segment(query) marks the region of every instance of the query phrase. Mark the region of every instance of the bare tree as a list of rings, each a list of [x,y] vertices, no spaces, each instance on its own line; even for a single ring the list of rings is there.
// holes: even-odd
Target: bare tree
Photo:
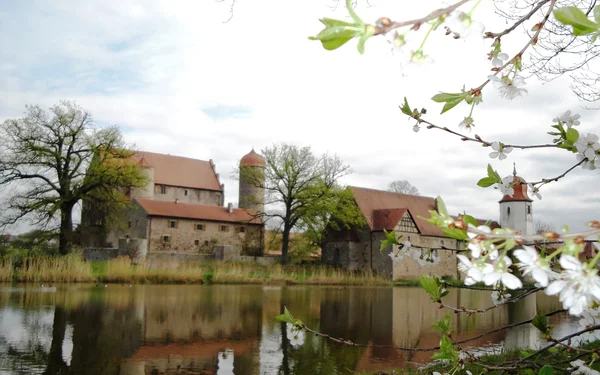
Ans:
[[[418,189],[410,184],[408,181],[404,180],[397,180],[392,182],[388,185],[387,190],[392,192],[404,194],[409,195],[420,195]]]
[[[536,222],[535,220],[535,232],[536,234],[540,234],[544,232],[556,232],[554,226],[550,223],[541,220],[537,220]]]
[[[526,71],[544,81],[550,81],[564,75],[568,75],[572,81],[571,86],[572,91],[582,100],[590,102],[597,101],[600,97],[600,45],[591,43],[585,38],[577,37],[571,32],[570,27],[557,21],[554,17],[550,17],[532,50],[529,64],[525,64]],[[508,20],[516,22],[533,12],[530,17],[534,18],[540,12],[545,12],[550,5],[550,0],[495,0],[497,12]],[[573,6],[583,10],[586,14],[590,15],[597,4],[597,0],[558,0],[554,8]],[[531,38],[535,32],[523,22],[523,29]]]
[[[94,129],[91,114],[72,102],[64,101],[46,111],[38,106],[27,106],[26,117],[5,121],[0,127],[0,186],[6,193],[0,225],[10,225],[28,217],[34,225],[50,226],[58,221],[59,253],[64,254],[69,253],[72,240],[72,210],[79,201],[89,198],[105,203],[123,200],[122,188],[144,186],[147,180],[135,162],[128,162],[132,152],[127,149],[121,134],[117,128]]]

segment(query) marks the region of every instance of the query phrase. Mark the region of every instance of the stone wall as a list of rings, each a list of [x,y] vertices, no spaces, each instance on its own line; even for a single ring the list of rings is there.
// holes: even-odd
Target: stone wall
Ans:
[[[83,259],[86,261],[106,261],[125,255],[120,249],[116,248],[84,248],[83,253]]]
[[[228,245],[242,247],[246,252],[246,249],[257,249],[253,255],[262,255],[261,225],[213,222],[198,220],[154,217],[150,219],[149,251],[188,253],[212,253],[216,245]],[[171,228],[169,224],[172,219],[176,222],[176,228]],[[203,225],[203,230],[196,230],[199,224]],[[221,231],[222,225],[226,226],[226,231]],[[245,232],[240,232],[240,227],[244,227]]]
[[[107,247],[119,247],[119,239],[129,238],[148,239],[148,217],[145,211],[139,206],[135,204],[124,213],[122,222],[117,224],[113,224],[113,228],[107,236]],[[147,246],[143,251],[147,252]]]
[[[408,255],[402,249],[400,253],[403,257],[402,261],[393,262],[393,280],[412,280],[417,279],[423,274],[431,276],[448,276],[458,279],[457,259],[454,253],[450,251],[440,250],[435,250],[429,253],[430,248],[439,248],[443,246],[450,248],[458,248],[457,240],[441,237],[423,236],[412,233],[402,233],[403,237],[401,241],[408,240],[414,245],[425,247],[425,249],[413,248]],[[398,252],[398,246],[394,245],[394,253]],[[424,261],[429,258],[432,262]],[[424,258],[419,261],[420,257]]]
[[[154,200],[167,201],[175,202],[176,198],[180,203],[189,203],[216,206],[222,206],[223,193],[219,191],[215,191],[180,187],[156,184],[154,186]],[[161,193],[163,185],[165,188],[165,194]]]

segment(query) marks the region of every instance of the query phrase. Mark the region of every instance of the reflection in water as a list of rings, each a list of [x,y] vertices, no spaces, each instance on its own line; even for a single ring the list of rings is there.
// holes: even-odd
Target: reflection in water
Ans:
[[[286,307],[307,325],[332,336],[347,338],[357,343],[422,348],[437,346],[440,335],[431,328],[432,323],[445,315],[420,288],[403,288],[230,286],[130,286],[111,285],[107,288],[83,285],[67,285],[56,288],[8,287],[0,288],[0,374],[93,375],[228,374],[244,375],[265,374],[334,374],[402,368],[427,363],[432,352],[406,352],[385,348],[361,348],[347,347],[309,335],[302,346],[293,347],[287,339],[285,325],[273,319]],[[503,306],[484,314],[452,316],[457,339],[464,339],[503,325],[532,318],[536,311],[547,312],[560,308],[558,302],[543,295],[531,296],[517,305]],[[534,327],[525,325],[496,333],[469,343],[472,347],[498,349],[540,345],[540,341]],[[491,304],[490,292],[454,290],[447,299],[448,304],[470,308]],[[565,333],[573,323],[558,315],[550,319],[557,332]]]

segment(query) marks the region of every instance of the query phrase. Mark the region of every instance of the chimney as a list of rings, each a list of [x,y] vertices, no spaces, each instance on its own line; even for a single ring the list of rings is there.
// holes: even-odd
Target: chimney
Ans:
[[[232,203],[228,203],[228,211],[230,214],[233,213],[233,205]]]
[[[219,173],[216,173],[216,177],[219,182],[219,175],[220,177]]]

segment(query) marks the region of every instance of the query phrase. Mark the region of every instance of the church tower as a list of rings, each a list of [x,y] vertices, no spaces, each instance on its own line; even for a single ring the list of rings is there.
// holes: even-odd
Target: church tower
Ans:
[[[264,213],[264,181],[265,159],[252,149],[251,152],[242,157],[239,167],[239,199],[238,204],[239,208],[251,210],[258,213]]]
[[[532,211],[532,200],[527,193],[527,184],[525,180],[517,175],[516,170],[514,166],[513,175],[513,184],[514,192],[513,196],[506,195],[499,201],[500,211],[500,225],[504,228],[508,228],[519,231],[524,235],[530,235],[534,234]]]

